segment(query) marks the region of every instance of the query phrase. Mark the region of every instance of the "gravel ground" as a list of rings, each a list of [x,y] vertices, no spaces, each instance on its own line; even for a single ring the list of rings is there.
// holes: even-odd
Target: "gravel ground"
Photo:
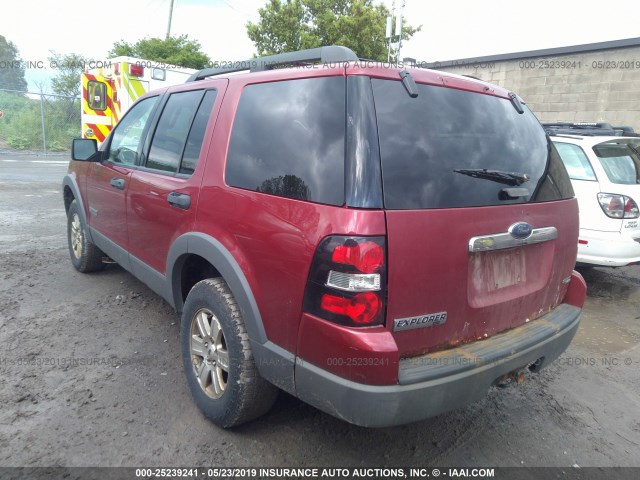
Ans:
[[[84,275],[73,270],[68,257],[60,182],[66,170],[60,158],[0,158],[0,345],[0,466],[404,466],[452,465],[457,467],[518,466],[640,466],[640,266],[615,269],[593,269],[583,272],[590,288],[581,327],[570,349],[551,367],[516,387],[491,391],[486,398],[468,407],[408,426],[373,430],[349,425],[282,393],[272,411],[261,419],[231,431],[220,430],[205,419],[192,402],[182,371],[179,349],[178,317],[166,303],[116,264],[98,274]]]

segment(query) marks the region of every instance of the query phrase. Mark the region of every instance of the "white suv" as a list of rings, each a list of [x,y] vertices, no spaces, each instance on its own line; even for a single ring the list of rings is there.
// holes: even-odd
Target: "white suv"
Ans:
[[[583,265],[616,267],[640,263],[640,226],[638,202],[640,202],[640,136],[629,127],[614,127],[606,123],[543,123],[568,171],[579,204],[580,214],[580,230],[577,263]]]

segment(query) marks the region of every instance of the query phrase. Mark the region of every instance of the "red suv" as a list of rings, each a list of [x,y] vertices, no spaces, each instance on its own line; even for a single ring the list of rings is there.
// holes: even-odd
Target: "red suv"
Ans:
[[[71,260],[77,271],[88,272],[103,268],[103,260],[115,260],[181,312],[181,347],[187,381],[198,407],[219,426],[232,427],[266,413],[280,388],[328,413],[355,424],[380,427],[416,421],[458,407],[482,397],[492,385],[522,380],[524,372],[537,372],[564,352],[577,330],[587,287],[574,270],[578,235],[578,208],[566,170],[538,121],[517,95],[492,84],[435,71],[395,68],[361,60],[345,47],[327,47],[251,60],[195,73],[189,82],[146,94],[128,111],[98,151],[95,140],[74,140],[71,164],[63,185]]]

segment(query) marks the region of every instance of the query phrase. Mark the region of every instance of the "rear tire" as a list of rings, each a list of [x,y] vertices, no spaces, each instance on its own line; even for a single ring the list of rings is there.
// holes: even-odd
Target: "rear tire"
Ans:
[[[239,308],[225,281],[221,278],[202,280],[193,287],[187,297],[182,314],[181,327],[181,347],[184,367],[188,384],[195,402],[204,414],[215,424],[224,428],[234,427],[263,415],[271,408],[277,396],[278,389],[260,376],[254,361],[249,340]]]
[[[68,246],[72,264],[79,271],[83,273],[88,273],[101,270],[105,267],[102,261],[104,254],[99,248],[92,243],[87,234],[87,228],[80,211],[78,203],[75,199],[69,206],[67,217],[67,228]]]

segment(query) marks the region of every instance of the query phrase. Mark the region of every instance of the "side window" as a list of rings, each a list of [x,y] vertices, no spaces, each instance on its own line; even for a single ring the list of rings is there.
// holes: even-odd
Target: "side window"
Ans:
[[[139,159],[138,152],[143,131],[149,119],[151,113],[159,97],[150,97],[141,101],[132,107],[117,125],[116,125],[109,148],[108,160],[115,163],[119,163],[129,165],[136,165]]]
[[[216,90],[208,90],[205,95],[199,107],[192,125],[187,141],[180,166],[179,173],[184,174],[192,174],[196,167],[199,158],[204,136],[214,103],[216,96]]]
[[[203,95],[203,90],[190,91],[171,94],[164,108],[153,137],[147,161],[145,167],[174,173],[177,172],[190,128]]]
[[[89,108],[95,111],[104,111],[106,108],[106,84],[102,82],[92,80],[88,82],[87,87],[87,99]]]
[[[341,77],[324,77],[250,85],[245,88],[240,99],[232,129],[225,176],[228,185],[279,196],[341,206],[344,202],[344,162],[346,117],[345,110],[345,79]]]
[[[571,179],[576,180],[597,180],[585,152],[579,146],[571,144],[557,142],[553,142],[560,156]]]

